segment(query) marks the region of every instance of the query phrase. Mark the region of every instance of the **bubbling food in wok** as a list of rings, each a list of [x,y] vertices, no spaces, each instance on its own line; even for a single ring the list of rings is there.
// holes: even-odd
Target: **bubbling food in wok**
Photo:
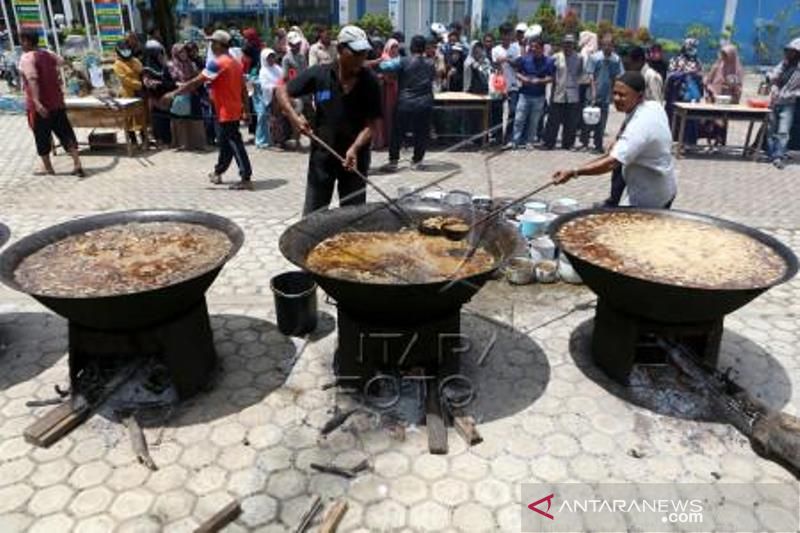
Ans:
[[[441,236],[425,235],[413,229],[405,229],[398,232],[377,231],[369,232],[348,232],[337,234],[322,241],[313,248],[306,259],[306,267],[313,272],[337,278],[368,283],[385,284],[406,284],[429,283],[467,277],[491,270],[495,265],[495,258],[481,246],[470,255],[471,245],[464,241],[453,241]]]
[[[763,287],[778,281],[786,271],[785,261],[771,248],[755,239],[736,231],[695,220],[640,212],[611,212],[592,214],[573,219],[559,228],[558,235],[562,248],[587,262],[630,276],[666,284],[707,289],[745,289]]]
[[[70,236],[42,248],[24,259],[15,270],[15,279],[27,292],[60,297],[92,297],[118,295],[155,289],[189,279],[208,271],[224,259],[231,249],[232,243],[224,232],[196,224],[180,222],[135,222],[111,226]]]

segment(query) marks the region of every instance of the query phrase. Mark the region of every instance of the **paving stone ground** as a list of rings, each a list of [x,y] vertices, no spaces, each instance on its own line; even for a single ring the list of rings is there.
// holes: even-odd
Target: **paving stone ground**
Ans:
[[[341,531],[519,531],[522,483],[611,481],[678,482],[769,482],[795,479],[784,469],[755,455],[746,440],[730,426],[667,401],[654,401],[646,390],[621,390],[594,368],[587,353],[591,326],[593,296],[586,288],[562,284],[513,288],[502,281],[492,281],[464,308],[463,323],[473,342],[464,370],[477,384],[473,409],[485,442],[469,449],[451,429],[448,456],[429,456],[424,428],[407,427],[405,440],[398,441],[366,415],[357,415],[324,440],[318,432],[344,397],[320,386],[332,380],[331,361],[336,340],[335,309],[320,298],[322,333],[309,340],[284,337],[277,331],[269,279],[290,266],[276,247],[279,236],[298,216],[304,190],[306,154],[249,150],[256,170],[256,192],[234,192],[209,186],[205,177],[215,158],[215,153],[150,152],[130,159],[120,152],[83,154],[88,177],[82,180],[68,176],[69,159],[56,157],[57,177],[34,176],[34,146],[23,116],[0,115],[0,219],[12,229],[12,241],[60,221],[111,210],[163,207],[203,209],[229,217],[245,230],[246,244],[209,291],[210,312],[221,367],[210,390],[180,405],[167,420],[144,429],[159,470],[152,473],[134,460],[125,430],[99,414],[47,450],[26,444],[21,432],[46,410],[26,407],[26,400],[52,398],[54,385],[67,382],[66,322],[25,296],[0,286],[0,532],[189,531],[235,497],[245,512],[227,531],[293,531],[314,493],[329,499],[345,496],[350,504]],[[675,207],[725,217],[764,229],[800,253],[800,165],[781,171],[732,156],[701,155],[679,160],[679,194]],[[800,281],[794,280],[767,293],[726,319],[720,366],[733,368],[737,381],[771,405],[797,414],[800,361]],[[503,196],[516,194],[544,182],[556,167],[574,167],[590,155],[560,151],[508,152],[492,160],[488,175],[483,152],[433,153],[429,157],[432,169],[375,176],[386,189],[427,182],[457,167],[461,172],[441,186]],[[608,178],[583,178],[542,195],[546,200],[569,195],[588,205],[605,197]],[[367,457],[373,470],[350,481],[310,469],[310,462],[353,465]],[[495,342],[484,367],[475,361],[490,338]],[[385,151],[373,155],[374,167],[386,161]],[[730,137],[742,139],[743,126],[734,125]],[[608,131],[615,131],[620,119],[615,114]]]

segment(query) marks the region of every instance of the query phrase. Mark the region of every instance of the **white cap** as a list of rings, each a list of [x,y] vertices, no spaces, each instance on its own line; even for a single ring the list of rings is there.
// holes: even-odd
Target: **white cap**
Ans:
[[[206,40],[218,42],[225,45],[230,45],[231,37],[229,33],[223,30],[215,30],[210,37]]]
[[[528,30],[528,26],[525,22],[521,22],[516,25],[515,31],[518,32],[525,32]]]
[[[442,23],[436,22],[431,25],[431,32],[439,36],[440,36],[444,35],[448,33],[446,28]]]
[[[370,50],[372,47],[365,32],[360,28],[354,25],[347,25],[342,28],[339,33],[337,39],[337,44],[346,45],[353,51],[358,52],[362,52]]]
[[[789,49],[794,50],[800,52],[800,37],[798,37],[789,42],[786,46],[785,49]]]
[[[302,43],[302,37],[298,32],[294,31],[290,31],[287,35],[287,40],[290,45],[294,45]]]
[[[525,34],[525,38],[535,38],[541,36],[543,29],[541,25],[537,24],[532,24],[528,29]]]

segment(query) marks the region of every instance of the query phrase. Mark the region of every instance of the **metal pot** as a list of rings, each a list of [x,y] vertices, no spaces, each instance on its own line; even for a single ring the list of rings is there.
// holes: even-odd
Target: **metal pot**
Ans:
[[[510,259],[504,270],[506,278],[510,284],[517,285],[523,285],[532,283],[535,279],[535,264],[532,259],[525,257],[515,257]]]

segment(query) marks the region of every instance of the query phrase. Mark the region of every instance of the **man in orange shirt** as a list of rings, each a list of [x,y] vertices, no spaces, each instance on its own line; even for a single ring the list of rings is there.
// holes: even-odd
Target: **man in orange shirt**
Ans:
[[[216,30],[209,39],[214,58],[210,59],[201,74],[172,92],[169,96],[191,93],[202,84],[209,83],[212,101],[217,115],[217,143],[220,148],[218,160],[213,172],[208,176],[213,184],[222,184],[222,177],[234,158],[238,166],[241,181],[232,185],[230,189],[243,190],[254,190],[251,179],[252,170],[249,158],[244,146],[239,127],[240,120],[248,120],[246,103],[247,96],[242,67],[239,62],[228,54],[231,36],[223,30]]]

